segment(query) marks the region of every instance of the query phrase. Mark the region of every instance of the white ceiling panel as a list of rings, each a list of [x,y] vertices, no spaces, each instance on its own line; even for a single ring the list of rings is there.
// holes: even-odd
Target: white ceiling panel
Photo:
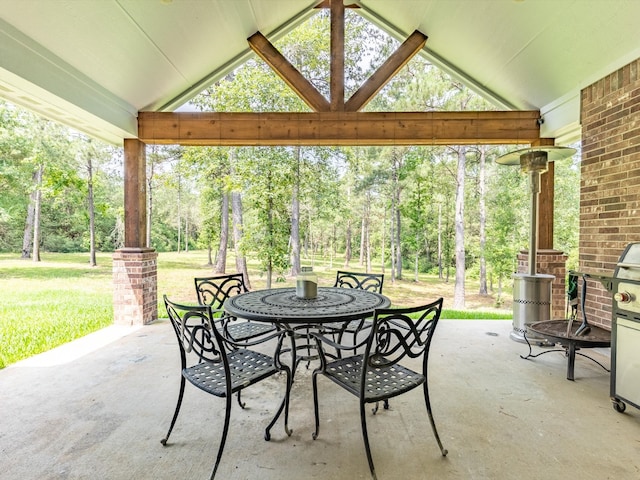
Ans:
[[[273,39],[313,13],[312,7],[321,0],[0,0],[0,96],[114,143],[136,135],[136,111],[174,109],[251,55],[246,39],[258,30]],[[640,0],[346,0],[345,4],[358,3],[360,13],[402,40],[416,28],[429,37],[424,53],[436,64],[460,78],[503,108],[540,109],[548,119],[543,127],[545,137],[577,129],[579,90],[640,56],[640,31],[635,24],[640,17]]]

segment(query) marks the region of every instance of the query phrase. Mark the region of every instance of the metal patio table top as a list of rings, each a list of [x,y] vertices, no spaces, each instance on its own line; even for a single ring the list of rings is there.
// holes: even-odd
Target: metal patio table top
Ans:
[[[330,287],[318,287],[317,297],[313,299],[305,299],[297,297],[295,288],[279,288],[253,291],[237,295],[228,299],[224,305],[224,309],[230,314],[240,318],[257,321],[266,321],[287,324],[309,324],[351,320],[371,316],[376,309],[389,307],[391,303],[387,296],[364,290]]]

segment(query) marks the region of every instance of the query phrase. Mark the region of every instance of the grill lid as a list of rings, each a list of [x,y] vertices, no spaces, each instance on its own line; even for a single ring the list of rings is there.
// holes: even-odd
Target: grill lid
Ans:
[[[614,273],[614,277],[620,279],[624,279],[640,281],[640,242],[634,242],[627,245],[618,262]]]

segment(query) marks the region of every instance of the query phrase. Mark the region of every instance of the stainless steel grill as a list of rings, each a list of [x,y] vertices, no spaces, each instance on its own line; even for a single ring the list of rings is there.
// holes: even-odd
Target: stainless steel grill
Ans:
[[[640,409],[640,241],[628,245],[621,256],[614,272],[613,284],[612,327],[611,374],[610,394],[614,409],[620,412],[624,412],[627,403]]]

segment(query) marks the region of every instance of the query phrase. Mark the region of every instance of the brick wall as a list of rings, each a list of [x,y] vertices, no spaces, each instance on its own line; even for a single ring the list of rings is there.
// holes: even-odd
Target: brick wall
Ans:
[[[121,325],[141,325],[151,323],[157,319],[157,253],[152,249],[125,248],[114,251],[113,262],[113,275],[114,323]]]
[[[612,274],[619,256],[630,241],[640,241],[640,58],[581,91],[582,153],[580,212],[579,269],[583,271],[607,271]],[[589,286],[585,310],[591,323],[611,328],[611,294],[598,282],[593,281]]]

